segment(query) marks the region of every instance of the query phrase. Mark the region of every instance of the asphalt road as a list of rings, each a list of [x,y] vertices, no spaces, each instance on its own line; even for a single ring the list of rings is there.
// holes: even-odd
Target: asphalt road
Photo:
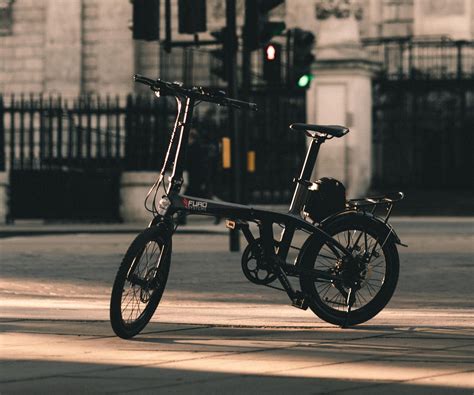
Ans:
[[[401,268],[398,288],[389,306],[370,322],[355,328],[343,330],[322,322],[309,311],[298,310],[289,305],[286,294],[249,283],[240,271],[240,254],[228,252],[227,234],[177,234],[175,238],[171,272],[162,302],[147,329],[133,341],[125,341],[114,337],[108,322],[108,307],[111,284],[122,256],[134,234],[76,234],[9,237],[1,241],[0,313],[1,334],[0,393],[55,392],[124,392],[155,393],[160,390],[182,393],[284,393],[297,390],[302,393],[394,393],[402,391],[413,393],[474,393],[474,234],[474,218],[394,219],[399,236],[410,247],[400,248]]]

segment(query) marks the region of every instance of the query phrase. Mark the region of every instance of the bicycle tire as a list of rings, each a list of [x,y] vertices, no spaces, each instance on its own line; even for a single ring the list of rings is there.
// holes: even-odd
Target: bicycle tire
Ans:
[[[114,333],[121,338],[128,339],[140,333],[151,319],[162,297],[168,277],[171,260],[171,240],[160,227],[147,228],[137,236],[129,247],[117,272],[112,290],[110,304],[110,321]],[[133,316],[136,307],[137,316]],[[159,254],[155,254],[158,246]]]
[[[359,233],[364,239],[361,249],[365,248],[364,255],[370,249],[374,248],[376,259],[367,263],[365,270],[365,277],[361,281],[361,289],[356,292],[356,300],[348,318],[347,303],[344,307],[344,292],[348,290],[332,281],[316,281],[308,276],[300,275],[300,283],[302,291],[309,296],[308,305],[317,316],[328,323],[341,326],[348,326],[360,324],[369,320],[378,314],[389,302],[396,288],[399,272],[399,256],[394,240],[390,236],[385,225],[370,216],[356,215],[343,216],[328,224],[323,228],[328,234],[337,239],[347,248],[351,248],[350,240],[357,240]],[[330,247],[319,237],[315,236],[310,240],[302,255],[301,264],[303,269],[321,269],[323,265],[334,274],[337,270],[338,261],[334,259],[337,253],[334,247]],[[367,298],[360,296],[365,287]],[[347,235],[346,241],[341,239],[340,234]],[[369,248],[366,240],[372,239],[372,244]],[[357,241],[354,241],[354,248],[357,254]],[[379,283],[380,287],[376,290],[375,286]],[[317,266],[318,258],[321,265]],[[384,272],[379,272],[383,266]],[[333,293],[328,297],[329,292]],[[336,298],[339,292],[340,297]]]

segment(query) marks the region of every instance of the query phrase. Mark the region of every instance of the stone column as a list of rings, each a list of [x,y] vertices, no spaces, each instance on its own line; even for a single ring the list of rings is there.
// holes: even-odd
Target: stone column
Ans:
[[[147,194],[159,175],[159,171],[149,172],[136,172],[130,171],[122,173],[120,191],[120,213],[121,217],[124,222],[143,222],[145,227],[153,217],[144,207],[144,201]],[[157,195],[157,200],[159,200],[164,193],[162,189]],[[152,197],[149,202],[152,203]]]
[[[79,94],[81,81],[81,40],[82,22],[81,18],[82,0],[47,0],[45,43],[45,75],[44,79],[45,91],[59,93],[65,96],[75,96]]]
[[[341,9],[332,2],[320,2],[317,7],[319,23],[319,28],[316,52],[317,60],[313,68],[314,79],[311,87],[307,93],[307,123],[343,125],[350,128],[350,133],[342,138],[334,138],[323,143],[313,176],[315,180],[322,177],[333,177],[345,183],[348,198],[354,198],[364,195],[370,186],[372,171],[372,115],[371,78],[376,65],[368,60],[361,46],[357,22],[355,16],[360,15],[360,10],[356,10],[349,4],[346,9]]]
[[[98,19],[100,23],[97,45],[97,64],[98,84],[97,91],[104,94],[108,93],[125,95],[131,92],[133,88],[134,60],[134,46],[132,36],[132,32],[128,29],[129,22],[132,17],[132,6],[131,1],[102,0],[98,4]]]

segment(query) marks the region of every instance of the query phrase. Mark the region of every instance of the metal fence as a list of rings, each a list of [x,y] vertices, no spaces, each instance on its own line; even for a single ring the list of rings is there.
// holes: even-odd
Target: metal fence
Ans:
[[[0,94],[0,146],[2,146],[0,160],[3,169],[22,170],[60,169],[67,170],[113,168],[142,171],[159,169],[168,142],[169,132],[174,120],[175,110],[170,102],[153,100],[151,96],[128,96],[124,99],[107,97],[91,96],[80,97],[74,100],[65,100],[60,97],[48,97],[30,95],[12,96],[5,98]]]
[[[245,163],[248,150],[255,154],[255,169],[247,173],[245,177],[248,200],[253,203],[286,203],[290,201],[292,188],[291,179],[295,177],[304,157],[305,147],[305,135],[289,132],[288,125],[295,122],[304,122],[306,117],[305,92],[276,88],[263,91],[252,90],[250,99],[259,105],[259,111],[255,113],[241,112],[238,117],[238,127],[244,141],[245,151],[241,160]],[[126,138],[124,168],[130,170],[158,170],[161,166],[175,117],[175,102],[154,102],[142,97],[128,97],[126,111]],[[201,142],[213,151],[219,151],[222,138],[231,136],[226,109],[203,103],[195,109],[193,125],[197,128]],[[231,170],[223,168],[222,157],[219,155],[211,160],[212,185],[210,187],[213,193],[226,200],[231,199]]]
[[[161,168],[176,114],[176,103],[170,99],[156,101],[153,96],[128,96],[124,101],[118,98],[90,96],[69,100],[58,97],[28,96],[12,96],[5,98],[0,95],[0,166],[12,172],[23,171],[22,175],[15,178],[19,183],[28,170],[32,178],[37,177],[38,172],[57,171],[64,177],[64,173],[97,173],[101,171],[157,171]],[[256,166],[245,176],[248,201],[262,203],[287,203],[291,196],[291,179],[295,176],[303,158],[305,149],[304,135],[291,133],[288,129],[288,124],[305,121],[305,92],[290,92],[285,89],[274,89],[265,91],[253,91],[251,99],[259,104],[260,111],[254,114],[239,113],[239,133],[244,137],[246,150],[241,160],[246,161],[247,151],[254,151]],[[231,199],[231,170],[223,168],[221,156],[219,152],[222,138],[231,136],[226,109],[201,103],[196,109],[194,123],[201,136],[201,140],[217,153],[212,163],[212,193],[224,199]]]
[[[115,166],[124,156],[124,138],[125,108],[121,106],[119,98],[82,97],[72,101],[65,100],[60,97],[27,96],[23,95],[6,98],[0,95],[0,143],[9,148],[1,150],[3,168],[19,169],[84,168],[101,168]]]
[[[474,77],[474,41],[455,41],[445,38],[422,39],[404,38],[388,38],[386,39],[369,39],[364,41],[364,46],[371,59],[382,64],[381,76],[390,79],[462,79]]]
[[[400,187],[407,189],[460,190],[472,188],[472,161],[474,121],[472,109],[474,105],[474,41],[454,41],[439,38],[430,40],[388,39],[367,41],[366,46],[373,59],[379,61],[383,66],[380,73],[373,79],[373,155],[374,163],[373,186],[380,189]]]
[[[0,125],[3,167],[9,170],[8,211],[7,220],[22,218],[62,219],[116,221],[120,219],[119,208],[120,168],[124,153],[124,129],[125,111],[118,98],[82,97],[72,101],[67,101],[59,97],[28,96],[22,95],[18,97],[12,96],[6,100],[0,95]]]

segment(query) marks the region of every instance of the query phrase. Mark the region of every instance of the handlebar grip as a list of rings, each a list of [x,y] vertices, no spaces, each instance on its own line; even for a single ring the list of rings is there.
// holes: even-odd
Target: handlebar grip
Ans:
[[[151,86],[155,83],[155,81],[151,79],[138,74],[135,74],[134,77],[133,76],[135,82],[138,82],[146,85]]]

